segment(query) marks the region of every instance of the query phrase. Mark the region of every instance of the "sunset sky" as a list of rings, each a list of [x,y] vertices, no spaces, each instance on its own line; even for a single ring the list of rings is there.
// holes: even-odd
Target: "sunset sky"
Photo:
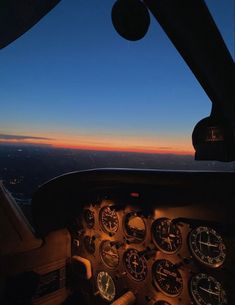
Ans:
[[[114,0],[64,0],[35,26],[25,34],[0,52],[0,143],[34,143],[49,144],[59,147],[69,147],[86,149],[119,150],[170,153],[192,153],[191,135],[196,122],[209,115],[211,104],[208,98],[157,22],[152,17],[150,29],[145,38],[137,42],[128,42],[117,35],[111,23],[111,10]],[[234,54],[234,0],[206,0],[208,5],[231,53]]]

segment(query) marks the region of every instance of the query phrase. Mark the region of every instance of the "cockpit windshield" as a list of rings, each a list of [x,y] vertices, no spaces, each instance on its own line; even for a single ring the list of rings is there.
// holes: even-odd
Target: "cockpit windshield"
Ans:
[[[0,80],[0,98],[1,102],[0,117],[0,178],[16,199],[22,203],[27,203],[38,186],[49,179],[66,172],[84,169],[107,167],[149,168],[162,169],[235,171],[235,162],[226,163],[214,161],[194,161],[194,151],[191,137],[193,128],[198,121],[210,114],[211,102],[190,70],[154,17],[150,16],[151,20],[149,30],[143,39],[133,42],[125,40],[119,36],[112,25],[111,12],[114,1],[69,0],[61,2],[37,24],[20,38],[16,40],[1,51],[0,62],[1,71]],[[231,54],[234,56],[234,0],[221,1],[207,0],[207,4]]]

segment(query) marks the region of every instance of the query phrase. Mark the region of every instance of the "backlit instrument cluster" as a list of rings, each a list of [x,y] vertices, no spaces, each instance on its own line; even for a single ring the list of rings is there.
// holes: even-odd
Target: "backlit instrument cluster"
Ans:
[[[118,209],[114,201],[102,200],[99,204],[91,204],[86,206],[81,217],[82,227],[79,236],[79,245],[73,250],[73,254],[84,257],[90,261],[93,272],[93,284],[94,295],[102,301],[110,303],[128,290],[135,294],[137,305],[178,305],[182,304],[209,305],[223,305],[228,304],[226,293],[221,280],[217,278],[226,261],[226,247],[222,235],[214,228],[206,224],[188,222],[184,219],[178,221],[165,211],[158,212],[154,211],[148,215],[142,214],[141,210],[128,205]]]

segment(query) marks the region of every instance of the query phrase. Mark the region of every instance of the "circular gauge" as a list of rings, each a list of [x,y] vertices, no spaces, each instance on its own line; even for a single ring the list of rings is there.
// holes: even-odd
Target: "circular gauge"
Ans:
[[[105,206],[107,207],[103,207],[100,211],[100,221],[102,229],[107,233],[109,233],[114,234],[118,229],[119,223],[117,214],[113,206]]]
[[[180,230],[177,225],[173,223],[170,219],[166,218],[161,218],[156,220],[155,220],[152,225],[152,230],[153,240],[157,247],[165,253],[169,254],[174,253],[179,250],[182,244],[182,238]]]
[[[157,301],[154,305],[172,305],[170,303],[166,301],[160,300],[161,301]]]
[[[97,278],[97,286],[100,296],[107,301],[111,302],[115,297],[116,293],[115,285],[113,280],[112,277],[106,272],[102,271],[98,273]]]
[[[162,259],[164,260],[159,260],[154,263],[152,271],[153,273],[153,281],[156,287],[166,295],[171,297],[178,296],[181,292],[183,288],[183,280],[180,273],[175,266],[175,265],[168,260]]]
[[[141,241],[142,240],[143,240],[146,234],[146,226],[144,221],[142,217],[138,216],[136,212],[129,212],[125,217],[124,223],[124,227],[126,234],[130,237],[132,237]]]
[[[220,284],[214,277],[201,273],[192,277],[190,285],[190,291],[193,298],[193,299],[197,305],[221,305],[228,304],[225,292]]]
[[[90,236],[86,235],[85,237],[84,235],[84,240],[83,240],[85,248],[90,254],[94,254],[95,252],[95,238],[94,236]]]
[[[113,269],[117,267],[119,263],[119,256],[118,251],[116,247],[111,241],[106,240],[102,242],[100,246],[100,255],[103,262],[106,266]]]
[[[193,255],[202,263],[210,267],[219,267],[224,263],[226,255],[226,248],[221,236],[214,230],[210,228],[201,226],[191,231],[189,238],[189,246]]]
[[[86,223],[88,228],[93,228],[95,223],[95,221],[94,212],[89,209],[85,209],[84,212],[84,219]]]
[[[145,260],[143,256],[140,256],[137,250],[133,249],[129,249],[124,253],[123,258],[124,264],[127,271],[134,280],[138,281],[142,281],[146,278],[147,272],[147,265]]]

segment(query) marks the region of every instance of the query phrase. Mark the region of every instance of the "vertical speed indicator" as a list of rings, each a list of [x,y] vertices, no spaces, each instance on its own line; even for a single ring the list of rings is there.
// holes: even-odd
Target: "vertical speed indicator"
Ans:
[[[226,294],[220,283],[213,277],[203,273],[200,273],[192,277],[190,284],[190,292],[193,298],[194,302],[198,305],[209,305],[207,304],[216,305],[223,305],[228,304]]]
[[[182,291],[183,287],[183,280],[181,275],[179,271],[175,265],[171,262],[169,260],[163,259],[161,260],[157,260],[152,267],[153,281],[157,289],[158,289],[166,295],[172,297],[178,296]]]
[[[182,239],[181,232],[178,226],[171,221],[170,219],[166,218],[160,218],[156,220],[155,220],[152,225],[152,233],[153,241],[158,248],[163,252],[169,254],[171,254],[177,252],[180,248],[182,244]]]
[[[147,264],[144,257],[140,255],[136,249],[134,249],[130,248],[124,253],[123,258],[124,265],[127,271],[132,278],[137,281],[142,281],[146,278],[147,274]]]
[[[204,226],[200,226],[191,231],[189,238],[189,246],[192,253],[196,259],[206,266],[215,268],[220,266],[224,263],[226,255],[226,248],[222,238],[214,229]]]

